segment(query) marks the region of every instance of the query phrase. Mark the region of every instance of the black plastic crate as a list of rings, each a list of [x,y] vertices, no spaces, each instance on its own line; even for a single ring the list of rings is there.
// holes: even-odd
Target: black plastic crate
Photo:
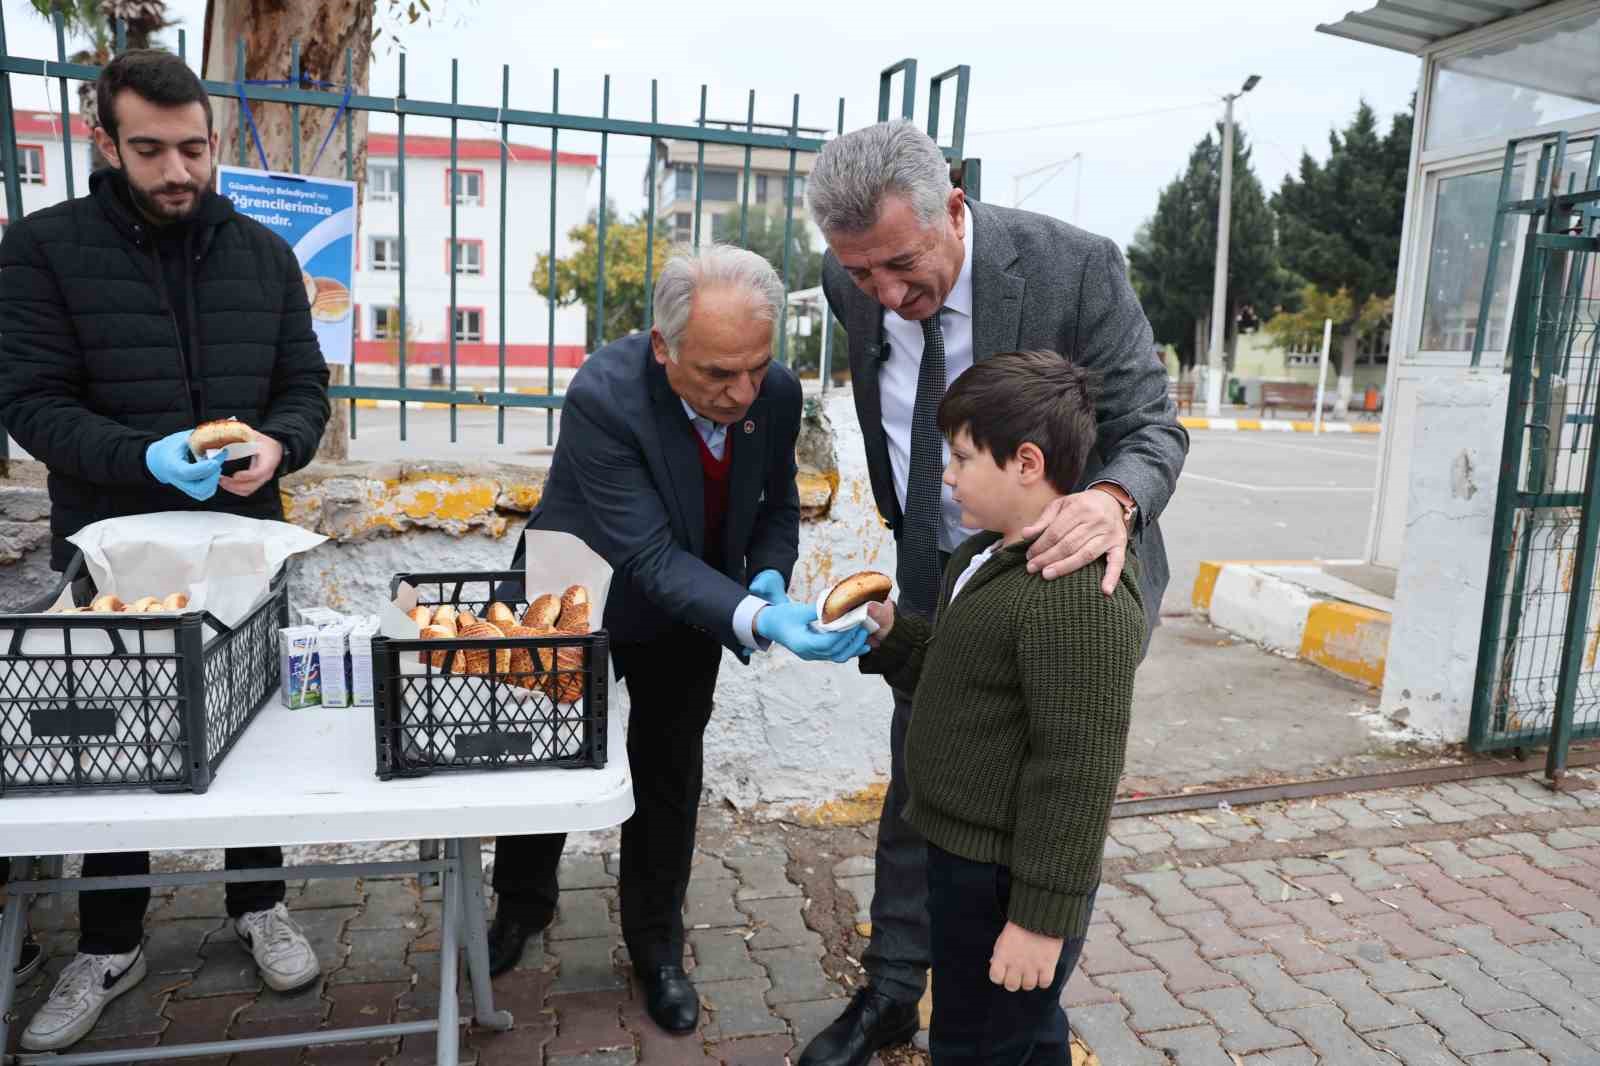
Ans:
[[[406,640],[377,636],[372,643],[377,774],[381,778],[420,776],[439,771],[605,767],[607,759],[607,712],[610,682],[609,636],[602,630],[587,634],[495,639]],[[418,606],[452,605],[482,618],[492,602],[502,602],[520,618],[527,606],[521,570],[400,574],[392,580],[391,595],[404,581],[416,589]],[[554,699],[546,686],[582,695],[571,703]],[[544,669],[540,651],[545,652],[553,668]],[[473,653],[479,672],[466,659]]]
[[[0,795],[93,790],[147,786],[162,792],[206,792],[227,753],[279,684],[278,629],[288,623],[288,581],[280,571],[266,599],[235,627],[229,628],[207,611],[187,611],[178,615],[110,614],[0,615]],[[71,584],[78,605],[87,605],[87,581],[76,581],[82,556],[75,558],[57,589],[37,607],[43,611]],[[61,650],[35,653],[28,646],[54,641]]]

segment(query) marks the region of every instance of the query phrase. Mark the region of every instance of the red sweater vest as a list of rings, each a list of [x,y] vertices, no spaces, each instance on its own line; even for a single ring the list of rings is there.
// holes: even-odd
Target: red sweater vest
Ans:
[[[698,447],[703,476],[704,522],[705,533],[703,559],[720,569],[724,563],[724,532],[729,499],[731,462],[734,438],[732,432],[726,433],[723,455],[720,460],[714,457],[697,430],[692,430]]]

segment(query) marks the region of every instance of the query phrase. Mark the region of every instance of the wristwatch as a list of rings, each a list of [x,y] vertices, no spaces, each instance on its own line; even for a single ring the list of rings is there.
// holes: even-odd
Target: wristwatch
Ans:
[[[1103,492],[1117,502],[1122,508],[1122,515],[1126,531],[1130,538],[1133,534],[1138,515],[1138,505],[1129,498],[1125,503],[1119,491],[1112,491],[1113,487],[1110,483],[1102,482],[1091,486]]]

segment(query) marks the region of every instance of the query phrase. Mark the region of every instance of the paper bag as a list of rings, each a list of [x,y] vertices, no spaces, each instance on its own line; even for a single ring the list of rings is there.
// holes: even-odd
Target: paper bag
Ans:
[[[96,522],[67,539],[81,550],[99,593],[116,595],[127,603],[148,595],[163,597],[172,592],[188,592],[191,610],[207,610],[229,627],[237,625],[267,596],[273,578],[290,556],[314,549],[328,538],[287,523],[205,511],[185,511],[128,516]]]

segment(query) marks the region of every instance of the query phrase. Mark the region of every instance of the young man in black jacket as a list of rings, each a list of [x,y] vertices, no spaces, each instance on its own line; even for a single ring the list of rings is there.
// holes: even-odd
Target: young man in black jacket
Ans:
[[[65,538],[100,519],[157,511],[216,510],[267,519],[283,518],[277,478],[311,461],[329,416],[326,367],[315,338],[300,266],[288,245],[212,191],[218,143],[204,86],[177,56],[136,50],[116,58],[99,76],[97,145],[112,165],[90,176],[90,195],[55,205],[11,224],[0,244],[0,424],[49,470],[53,567],[64,570],[74,551]],[[147,969],[141,947],[148,888],[81,893],[79,951],[21,1036],[28,1051],[60,1050],[89,1033],[107,1002],[136,985]],[[310,984],[321,972],[314,951],[283,905],[284,883],[228,883],[227,910],[269,987],[284,992]],[[236,417],[256,429],[260,448],[247,469],[224,477],[218,460],[195,461],[186,448],[187,434],[203,420]],[[148,852],[89,855],[83,864],[85,876],[136,876],[149,872]],[[230,848],[225,861],[230,870],[282,866],[281,848]]]

